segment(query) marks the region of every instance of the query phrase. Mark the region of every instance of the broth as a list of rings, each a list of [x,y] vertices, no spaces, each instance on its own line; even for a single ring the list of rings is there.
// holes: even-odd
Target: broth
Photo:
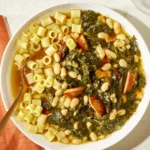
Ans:
[[[16,98],[21,88],[21,81],[20,70],[18,70],[16,69],[14,64],[12,64],[11,69],[10,81],[11,85],[11,90],[13,98]],[[45,54],[43,49],[42,51],[41,49],[41,51],[35,54],[32,58],[34,60],[38,59],[42,59]],[[24,69],[24,74],[30,73],[29,72],[30,70],[26,67],[28,66],[25,66]],[[27,84],[26,77],[25,79],[25,80]]]
[[[20,71],[16,69],[14,64],[12,64],[11,69],[10,80],[11,86],[11,90],[13,98],[16,98],[20,90],[21,86],[21,80]]]

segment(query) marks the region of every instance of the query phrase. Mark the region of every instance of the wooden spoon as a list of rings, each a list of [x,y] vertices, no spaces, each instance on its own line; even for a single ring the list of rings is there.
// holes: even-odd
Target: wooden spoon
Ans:
[[[23,94],[27,89],[27,86],[24,79],[24,68],[27,63],[31,58],[27,60],[23,66],[20,71],[21,73],[21,79],[22,83],[21,90],[20,90],[18,95],[16,99],[15,99],[13,103],[9,109],[0,122],[0,134],[1,136],[2,132],[4,129],[7,123],[11,116],[19,101],[20,101]]]

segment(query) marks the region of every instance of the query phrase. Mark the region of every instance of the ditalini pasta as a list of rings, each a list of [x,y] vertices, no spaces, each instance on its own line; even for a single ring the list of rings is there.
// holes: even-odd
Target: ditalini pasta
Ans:
[[[58,38],[52,38],[51,41],[52,44],[58,44],[60,41]],[[57,46],[58,45],[56,45],[56,46]]]
[[[50,56],[51,56],[55,53],[56,53],[58,49],[56,45],[55,44],[51,44],[50,47],[45,50],[45,53]]]
[[[36,61],[38,64],[38,68],[43,68],[44,67],[43,60],[44,59],[36,59]],[[36,71],[36,70],[35,69],[35,71]]]
[[[75,41],[72,39],[68,39],[66,42],[66,44],[70,50],[71,50],[75,49],[76,45]]]
[[[14,58],[14,59],[19,65],[23,65],[23,64],[25,61],[25,57],[21,56],[23,55],[17,54],[16,54]]]
[[[24,32],[23,31],[21,38],[22,41],[28,42],[30,39],[31,33],[28,31]]]
[[[37,117],[34,116],[31,122],[29,122],[33,125],[35,125],[37,121]]]
[[[45,78],[44,74],[35,74],[34,77],[33,77],[35,82],[39,82],[43,79]]]
[[[47,36],[52,39],[57,37],[57,32],[53,30],[49,30],[47,33]]]
[[[21,121],[23,121],[23,120],[26,115],[24,111],[22,110],[20,110],[17,116],[17,119]]]
[[[62,27],[61,25],[61,29],[64,34],[69,34],[69,27],[65,25],[63,25]]]
[[[31,24],[31,25],[29,29],[29,30],[32,34],[36,34],[38,29],[39,25],[38,25],[34,23],[35,24]]]
[[[27,67],[32,70],[37,70],[38,68],[38,63],[37,63],[34,61],[31,60],[27,62]]]
[[[33,46],[32,49],[34,52],[39,52],[41,49],[41,45],[39,43],[31,45]],[[41,38],[41,40],[42,40],[42,39]],[[42,41],[41,42],[42,44]]]
[[[72,11],[71,9],[71,18],[74,18],[72,19],[76,18],[80,18],[81,16],[81,10],[77,9],[73,9]]]
[[[37,35],[35,34],[33,34],[30,38],[31,41],[36,44],[39,43],[41,38]]]
[[[35,83],[34,79],[34,75],[31,71],[31,73],[29,73],[25,75],[28,83],[29,84]]]
[[[33,88],[34,90],[35,91],[39,93],[42,93],[44,90],[46,88],[39,83],[36,83]]]
[[[72,24],[72,32],[81,33],[81,25],[76,24]]]
[[[32,121],[33,117],[33,115],[29,113],[26,113],[28,114],[24,117],[23,121],[27,123],[30,123]]]
[[[37,124],[44,125],[48,116],[47,115],[42,114],[38,117],[37,121]]]
[[[28,132],[36,134],[34,133],[37,133],[38,129],[37,125],[35,125],[29,124],[27,129],[28,131]]]
[[[42,102],[39,96],[39,99],[38,97],[34,97],[32,100],[32,104],[36,105],[37,106],[41,106],[42,104]]]
[[[43,72],[44,71],[40,68],[36,70],[33,72],[36,74],[42,74]]]
[[[44,72],[46,77],[50,76],[54,76],[54,73],[53,68],[48,68],[44,69]]]
[[[96,12],[89,10],[83,11],[79,9],[73,9],[68,13],[61,12],[57,12],[52,16],[48,15],[39,18],[39,21],[32,23],[27,30],[22,32],[19,39],[16,42],[16,52],[14,56],[12,68],[13,84],[16,83],[13,87],[17,93],[21,85],[20,74],[23,70],[27,87],[15,111],[16,116],[18,120],[28,124],[27,130],[31,133],[36,134],[42,134],[49,142],[58,141],[65,144],[80,144],[87,141],[96,141],[102,139],[122,126],[135,111],[143,96],[143,90],[146,82],[141,60],[141,54],[137,45],[136,38],[129,36],[122,27],[120,23],[108,17]]]
[[[26,106],[26,103],[25,102],[21,102],[19,105],[19,110],[25,110]]]
[[[27,49],[28,45],[28,42],[20,40],[17,41],[17,46],[24,49]]]
[[[31,93],[25,93],[23,99],[23,100],[26,104],[30,104],[31,103],[32,97]]]
[[[19,55],[20,54],[28,53],[28,50],[27,49],[19,48],[18,51]]]
[[[46,16],[40,19],[40,20],[43,27],[45,27],[53,23],[53,21],[50,16]]]
[[[53,85],[54,79],[52,76],[48,76],[45,81],[45,86],[47,87],[51,87]]]
[[[65,21],[66,17],[66,15],[65,15],[60,12],[56,12],[55,17],[55,19],[61,22],[62,23]]]
[[[27,104],[26,111],[29,112],[31,115],[33,111],[34,111],[35,107],[35,105],[33,104],[29,104],[28,106]]]
[[[52,132],[48,131],[44,134],[44,137],[50,142],[55,138],[55,136]]]
[[[44,65],[46,65],[46,66],[51,64],[52,60],[53,59],[49,56],[44,56],[42,60]]]
[[[44,37],[46,33],[47,29],[43,27],[39,26],[37,31],[37,35],[41,37]]]
[[[71,19],[66,19],[66,24],[69,28],[70,27],[72,26],[73,20]]]
[[[45,125],[43,125],[37,124],[38,132],[39,133],[43,133],[45,129]]]
[[[41,44],[43,48],[49,47],[50,45],[50,41],[49,37],[45,37],[41,38]]]
[[[36,106],[33,112],[32,113],[33,115],[37,117],[40,116],[41,113],[43,109],[41,106]]]

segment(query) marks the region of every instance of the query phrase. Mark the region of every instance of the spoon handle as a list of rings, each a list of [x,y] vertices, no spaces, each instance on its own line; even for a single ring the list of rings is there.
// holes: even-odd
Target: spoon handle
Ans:
[[[13,112],[18,103],[21,98],[21,96],[24,90],[22,89],[24,88],[22,88],[19,93],[17,97],[14,101],[10,108],[9,109],[0,122],[0,137],[5,127]]]

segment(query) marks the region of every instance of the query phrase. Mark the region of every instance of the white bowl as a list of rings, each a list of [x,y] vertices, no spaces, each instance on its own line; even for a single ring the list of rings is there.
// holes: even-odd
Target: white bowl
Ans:
[[[25,126],[22,122],[17,121],[15,117],[13,115],[12,119],[15,124],[29,139],[45,148],[49,148],[55,150],[86,150],[84,149],[89,150],[93,149],[98,150],[107,148],[112,145],[116,143],[122,139],[133,130],[133,129],[138,123],[142,117],[148,105],[149,101],[150,77],[150,71],[149,67],[150,61],[150,57],[148,49],[142,37],[132,24],[122,16],[114,11],[102,6],[98,4],[90,3],[73,3],[68,4],[65,4],[52,7],[39,13],[30,19],[22,26],[21,27],[11,39],[6,49],[2,60],[0,81],[1,91],[3,101],[6,108],[8,110],[13,101],[10,88],[10,70],[13,56],[15,52],[15,43],[18,38],[23,31],[26,30],[29,25],[37,20],[42,16],[47,15],[52,15],[57,11],[68,11],[72,8],[79,8],[83,10],[93,10],[97,12],[99,12],[116,20],[122,24],[122,25],[125,29],[130,35],[135,35],[137,39],[138,45],[142,53],[143,62],[144,68],[146,75],[146,81],[147,83],[144,92],[145,92],[144,97],[141,102],[137,110],[133,115],[121,129],[115,132],[103,140],[95,142],[90,142],[85,144],[77,145],[66,145],[59,143],[56,142],[50,143],[40,135],[32,134],[27,132]]]

